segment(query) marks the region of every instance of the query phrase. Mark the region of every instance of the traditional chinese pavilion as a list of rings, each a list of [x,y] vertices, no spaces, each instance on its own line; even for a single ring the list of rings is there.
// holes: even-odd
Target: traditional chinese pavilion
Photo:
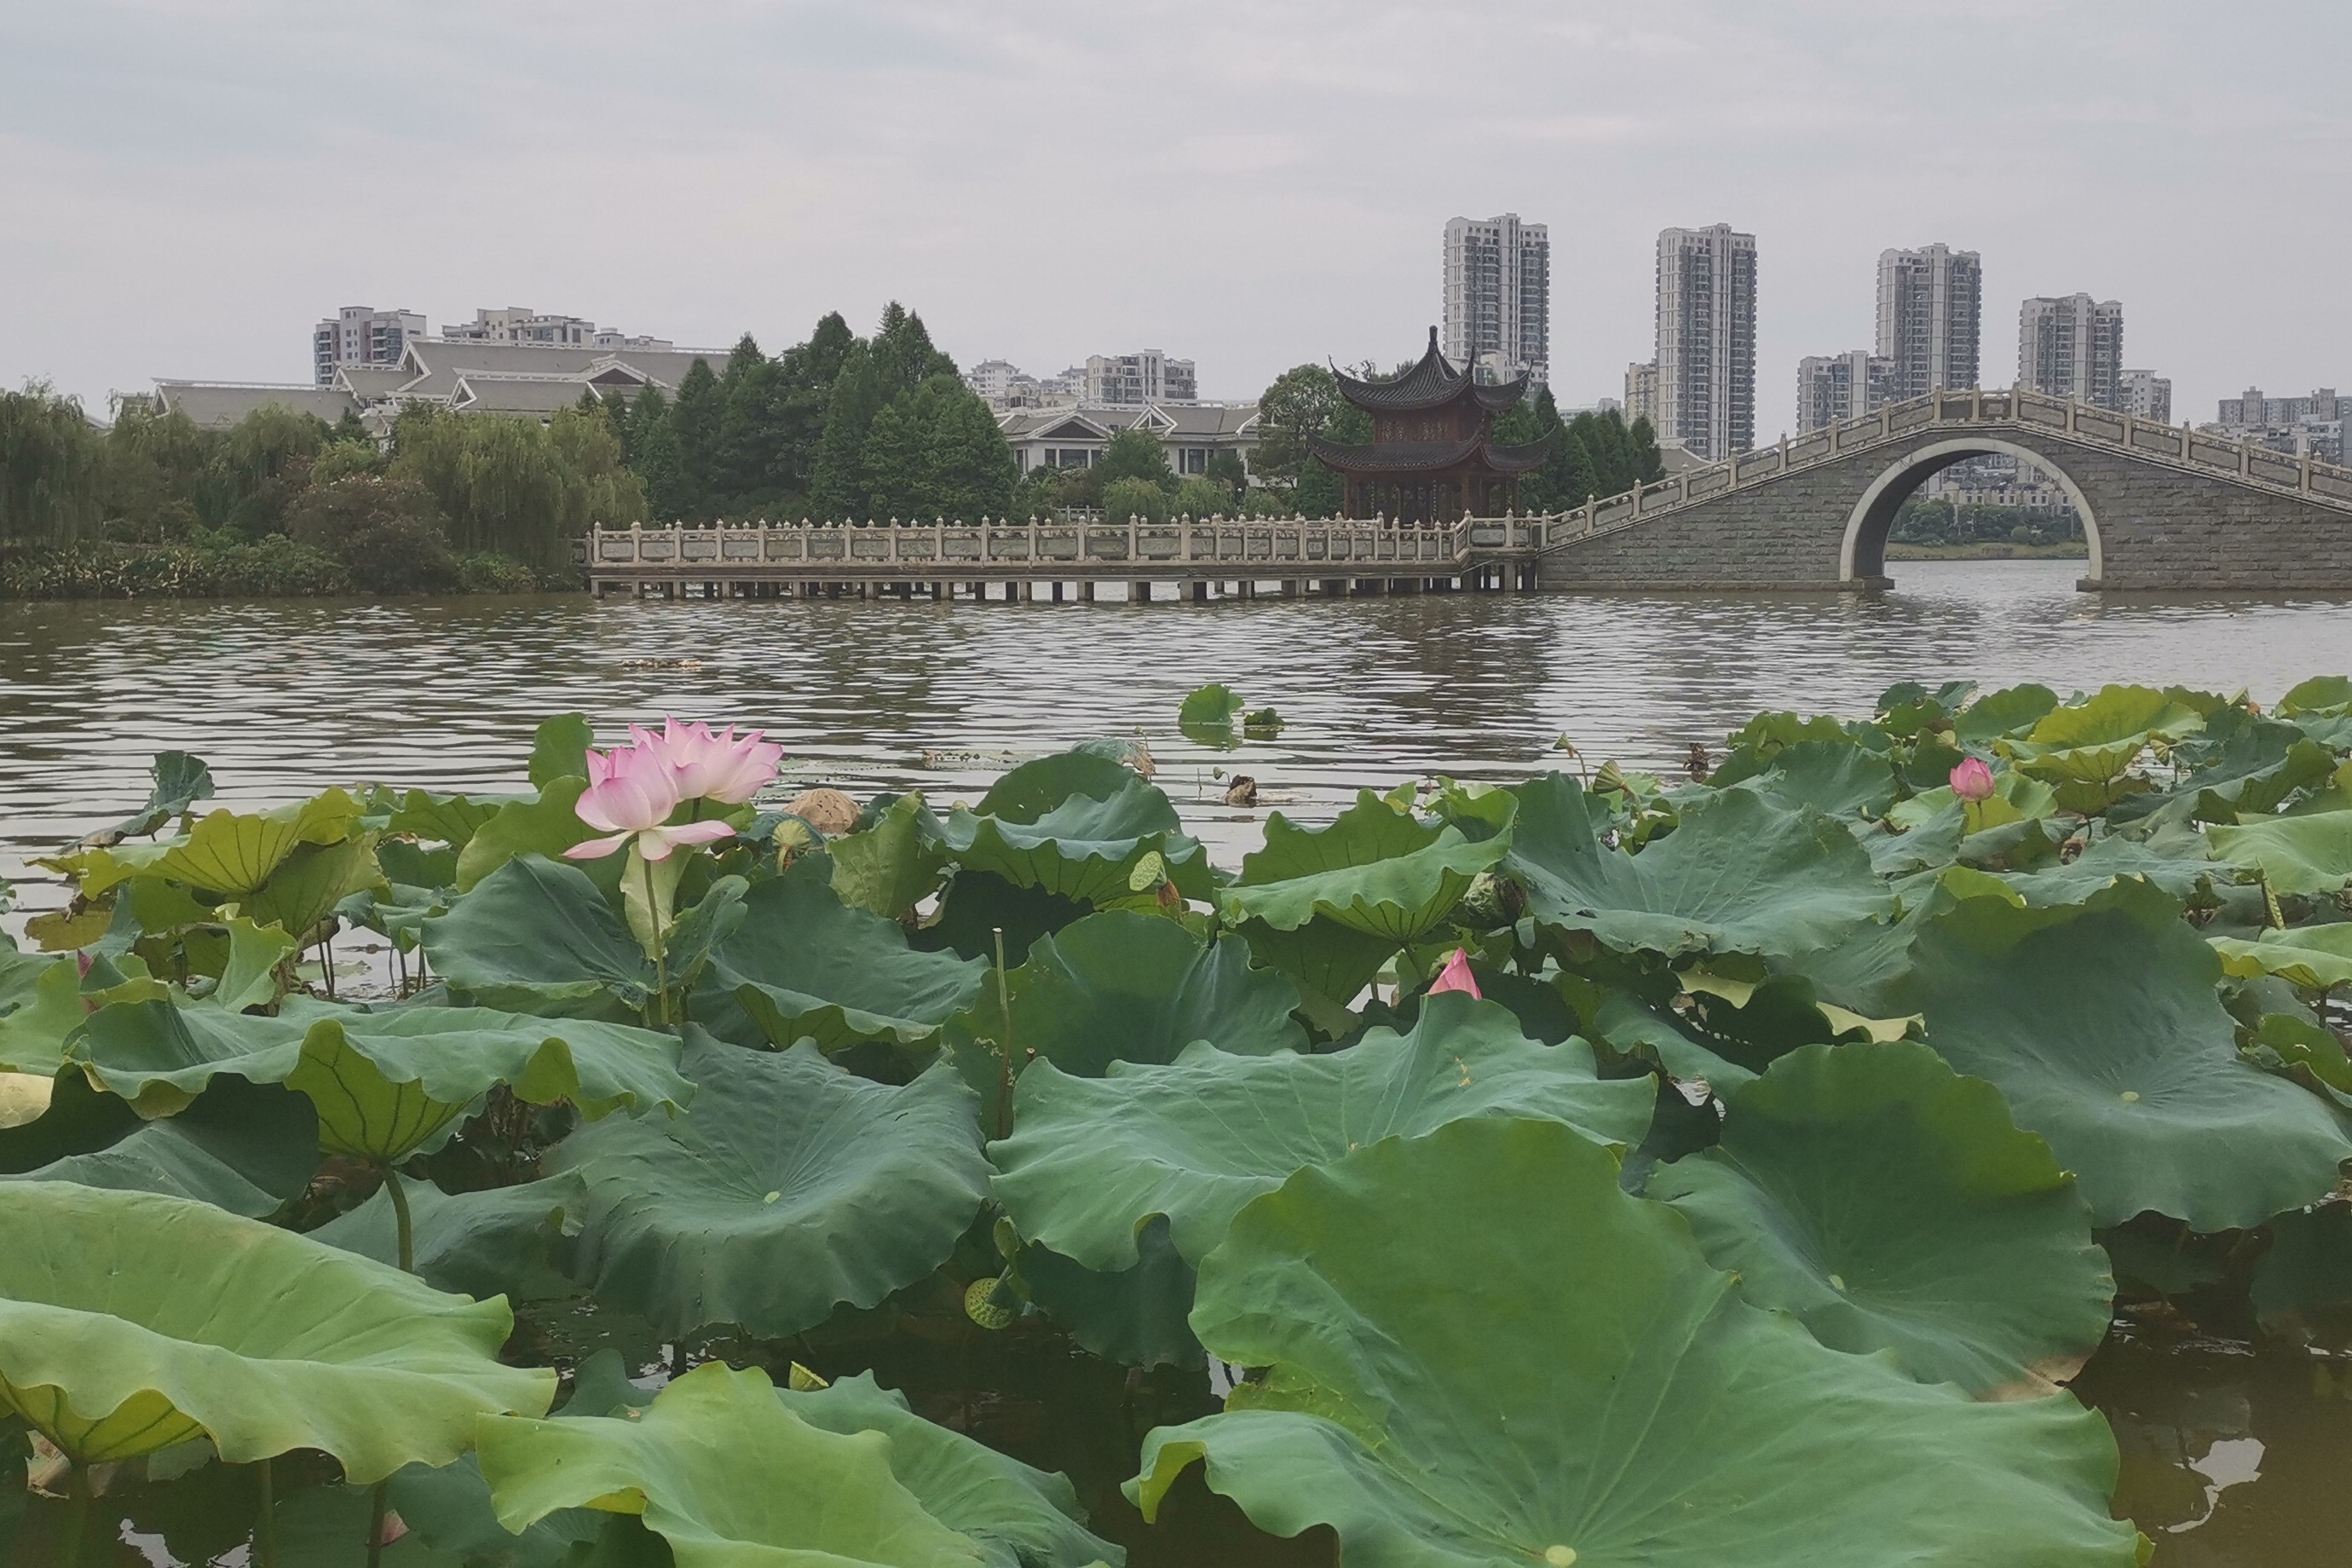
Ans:
[[[1310,450],[1344,479],[1343,515],[1351,518],[1380,516],[1408,522],[1450,521],[1465,515],[1496,515],[1517,507],[1518,478],[1542,465],[1548,444],[1502,445],[1493,439],[1495,420],[1523,399],[1528,384],[1525,375],[1504,384],[1478,384],[1468,366],[1457,368],[1439,352],[1437,329],[1432,326],[1427,351],[1419,362],[1394,379],[1373,381],[1338,374],[1339,390],[1348,402],[1370,416],[1374,440],[1368,446],[1342,446],[1310,437]]]

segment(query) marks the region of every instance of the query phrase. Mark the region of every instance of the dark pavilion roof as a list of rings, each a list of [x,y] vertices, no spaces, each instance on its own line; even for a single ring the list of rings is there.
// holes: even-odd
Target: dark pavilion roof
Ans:
[[[1519,403],[1528,384],[1526,374],[1507,384],[1479,385],[1468,367],[1457,368],[1440,353],[1437,328],[1432,325],[1427,349],[1422,359],[1395,379],[1367,381],[1335,371],[1339,390],[1349,404],[1370,412],[1412,412],[1441,407],[1466,395],[1489,413],[1501,413]]]
[[[1308,443],[1313,454],[1335,469],[1349,473],[1370,474],[1436,472],[1468,465],[1494,474],[1507,475],[1529,472],[1540,467],[1549,454],[1548,442],[1514,446],[1494,444],[1482,435],[1458,442],[1416,442],[1344,447],[1310,436]]]

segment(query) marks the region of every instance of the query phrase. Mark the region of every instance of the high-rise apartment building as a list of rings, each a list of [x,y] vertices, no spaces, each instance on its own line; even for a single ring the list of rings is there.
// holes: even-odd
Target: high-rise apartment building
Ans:
[[[1754,446],[1757,255],[1754,237],[1718,224],[1706,228],[1663,230],[1658,238],[1656,284],[1657,436],[1706,460],[1718,461]]]
[[[1154,349],[1111,356],[1090,355],[1086,363],[1083,403],[1092,406],[1115,407],[1156,403],[1190,403],[1197,401],[1197,384],[1193,361],[1168,359],[1163,351]]]
[[[1916,250],[1887,249],[1879,257],[1876,317],[1876,354],[1890,363],[1889,398],[1900,402],[1942,388],[1966,388],[1979,385],[1981,289],[1980,256],[1974,251],[1955,251],[1940,242]]]
[[[1442,342],[1444,357],[1473,368],[1481,381],[1507,382],[1524,374],[1537,385],[1549,382],[1549,245],[1547,226],[1523,223],[1516,213],[1507,213],[1485,221],[1457,217],[1448,221],[1444,233]]]
[[[1648,419],[1654,432],[1658,422],[1657,388],[1657,364],[1652,362],[1628,363],[1624,380],[1623,416],[1629,426],[1638,419]]]
[[[1804,357],[1799,366],[1797,432],[1803,433],[1872,413],[1894,398],[1895,369],[1894,362],[1862,349],[1837,355]]]
[[[2021,309],[2018,384],[2046,395],[2071,398],[2121,412],[2123,310],[2119,301],[2094,301],[2087,292],[2069,296],[2026,299]]]
[[[313,331],[314,384],[323,386],[332,384],[337,369],[343,365],[398,366],[408,341],[425,336],[425,320],[421,314],[402,310],[378,310],[367,306],[342,307],[335,317],[319,321]]]
[[[2168,425],[2171,423],[2171,382],[2147,370],[2125,370],[2120,377],[2123,408],[2140,419]]]

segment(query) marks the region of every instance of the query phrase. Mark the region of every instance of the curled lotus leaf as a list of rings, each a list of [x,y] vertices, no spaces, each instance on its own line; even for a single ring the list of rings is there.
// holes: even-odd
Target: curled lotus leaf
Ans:
[[[1720,1144],[1655,1169],[1646,1190],[1685,1213],[1708,1261],[1737,1275],[1750,1301],[1795,1313],[1824,1345],[1858,1353],[1888,1349],[1921,1381],[1955,1383],[1979,1397],[2043,1394],[2073,1375],[2105,1334],[2114,1289],[2105,1253],[2091,1237],[2089,1209],[2041,1137],[2017,1130],[1997,1089],[1957,1074],[1928,1047],[1914,1041],[1801,1047],[1731,1095]]]
[[[1026,961],[1005,975],[1003,992],[1012,1007],[1011,1029],[996,985],[984,985],[973,1005],[952,1023],[948,1033],[959,1062],[977,1088],[991,1093],[1002,1079],[998,1053],[1009,1037],[1017,1053],[1016,1074],[1033,1057],[1076,1075],[1097,1078],[1116,1063],[1167,1063],[1194,1041],[1208,1041],[1229,1054],[1254,1056],[1306,1048],[1306,1034],[1291,1017],[1299,994],[1282,975],[1251,966],[1248,945],[1232,934],[1210,941],[1171,920],[1124,910],[1102,910],[1033,942]]]
[[[742,1009],[768,1042],[782,1047],[809,1038],[828,1053],[867,1040],[914,1046],[934,1040],[947,1021],[976,1002],[987,970],[985,962],[913,948],[898,921],[844,903],[814,860],[751,888],[742,900],[742,917],[730,934],[715,944],[695,1006],[697,1018],[723,1016],[725,999]]]
[[[1069,1479],[1057,1473],[1039,1470],[913,1413],[903,1394],[879,1386],[868,1372],[815,1390],[777,1389],[775,1394],[787,1410],[814,1426],[845,1436],[874,1430],[888,1438],[890,1471],[929,1514],[980,1545],[989,1568],[1082,1568],[1124,1563],[1125,1552],[1085,1530],[1086,1516]]]
[[[2352,809],[2259,818],[2209,829],[2213,857],[2260,877],[2274,892],[2309,895],[2335,895],[2352,883]]]
[[[1864,924],[1893,912],[1894,900],[1872,869],[1868,854],[1843,826],[1810,809],[1785,810],[1759,795],[1735,788],[1687,809],[1675,830],[1633,855],[1601,844],[1580,784],[1554,773],[1522,786],[1519,820],[1503,870],[1524,886],[1535,918],[1560,929],[1588,931],[1607,947],[1675,954],[1698,949],[1781,956],[1836,948]]]
[[[409,1463],[447,1464],[471,1446],[477,1417],[504,1412],[543,1413],[557,1386],[553,1371],[504,1367],[495,1358],[512,1329],[507,1303],[450,1297],[400,1271],[196,1201],[57,1183],[26,1183],[10,1188],[0,1206],[0,1413],[16,1413],[79,1463],[131,1458],[204,1436],[232,1463],[247,1463],[304,1447],[333,1455],[352,1482],[370,1483]]]
[[[1603,1081],[1583,1040],[1546,1047],[1526,1037],[1507,1008],[1458,992],[1428,995],[1410,1032],[1376,1028],[1349,1049],[1329,1055],[1241,1057],[1197,1045],[1168,1065],[1110,1064],[1107,1077],[1081,1079],[1038,1063],[1020,1082],[1014,1135],[992,1145],[996,1194],[1024,1235],[1097,1271],[1124,1270],[1139,1261],[1138,1236],[1153,1216],[1167,1215],[1177,1252],[1194,1265],[1222,1239],[1237,1211],[1305,1166],[1327,1164],[1382,1138],[1420,1135],[1465,1117],[1554,1119],[1621,1149],[1638,1144],[1649,1125],[1655,1092],[1648,1076]]]
[[[136,813],[86,842],[110,845],[123,838],[153,834],[173,817],[185,814],[195,801],[212,797],[215,786],[207,764],[200,758],[173,749],[155,753],[151,765],[152,784],[147,803]]]
[[[688,1114],[679,1119],[612,1119],[581,1129],[549,1152],[541,1167],[551,1174],[576,1172],[587,1189],[573,1270],[607,1304],[643,1314],[667,1334],[730,1322],[763,1338],[795,1334],[822,1321],[841,1303],[866,1308],[928,1275],[949,1257],[986,1198],[986,1173],[972,1091],[943,1063],[904,1087],[871,1082],[835,1067],[806,1043],[777,1054],[728,1045],[691,1027],[681,1068],[699,1088]]]
[[[518,1533],[559,1510],[580,1508],[641,1516],[646,1528],[666,1539],[678,1568],[982,1568],[990,1560],[978,1542],[935,1518],[892,1470],[893,1441],[877,1431],[842,1435],[808,1422],[781,1401],[765,1373],[713,1362],[698,1367],[669,1384],[634,1417],[485,1418],[480,1425],[479,1461],[502,1525]]]
[[[18,1126],[0,1127],[0,1181],[68,1181],[92,1187],[164,1194],[206,1202],[229,1212],[257,1218],[274,1215],[307,1189],[320,1163],[317,1117],[308,1099],[281,1086],[249,1084],[235,1078],[217,1079],[186,1110],[154,1121],[142,1119],[121,1098],[99,1090],[79,1071],[36,1081],[52,1090],[41,1115]]]
[[[2150,745],[2194,733],[2204,726],[2203,715],[2170,692],[2142,687],[2110,685],[2082,704],[2061,706],[2045,714],[2023,738],[1998,742],[2018,771],[2052,784],[2063,809],[2089,814],[2105,811],[2130,795],[2147,790],[2150,785],[2129,773],[2132,765]]]
[[[2025,872],[2005,873],[2002,878],[2029,905],[2040,907],[2081,902],[2118,880],[2137,878],[2185,900],[2208,890],[2221,868],[2210,858],[2204,836],[2186,826],[2167,823],[2144,837],[2105,836],[2093,842],[2074,859]]]
[[[1959,1072],[1991,1081],[2007,1097],[2018,1124],[2045,1137],[2061,1163],[2077,1174],[2097,1226],[2108,1227],[2151,1210],[2208,1231],[2247,1227],[2326,1194],[2352,1148],[2338,1113],[2313,1094],[2244,1060],[2239,1053],[2234,1023],[2215,994],[2221,960],[2182,920],[2177,902],[2147,883],[2121,881],[2080,905],[2032,910],[1991,898],[1970,899],[1925,923],[1912,949],[1912,972],[1893,989],[1906,1007],[1925,1014],[1927,1040]]]
[[[2231,707],[2212,717],[2196,744],[2200,752],[2191,772],[2170,789],[2133,796],[2118,804],[2108,815],[2111,822],[2135,821],[2147,816],[2174,822],[2201,821],[2225,824],[2269,814],[2294,792],[2329,777],[2336,765],[2332,752],[2294,725],[2261,718]]]
[[[482,1005],[546,1015],[571,1016],[606,1001],[632,1009],[642,1007],[655,987],[656,973],[639,943],[589,876],[573,865],[535,854],[516,855],[480,879],[443,914],[421,921],[421,939],[432,968],[461,996]]]
[[[386,1180],[402,1182],[412,1220],[412,1260],[415,1275],[438,1289],[479,1298],[504,1296],[512,1301],[546,1300],[570,1293],[572,1282],[561,1268],[568,1241],[580,1228],[574,1215],[584,1207],[584,1190],[575,1173],[457,1194],[445,1193],[432,1182],[394,1174]],[[308,1234],[315,1240],[391,1265],[398,1259],[397,1217],[388,1191],[382,1188],[365,1202]]]
[[[50,1075],[63,1063],[66,1041],[88,1016],[81,994],[82,979],[74,957],[27,954],[0,941],[0,1071]]]
[[[101,1008],[71,1043],[68,1051],[94,1083],[129,1100],[142,1117],[168,1116],[184,1109],[224,1073],[259,1084],[284,1084],[309,1096],[318,1110],[320,1145],[330,1152],[383,1161],[401,1158],[442,1141],[475,1100],[501,1082],[527,1103],[572,1102],[591,1120],[615,1110],[679,1110],[694,1089],[677,1071],[677,1041],[655,1031],[586,1020],[551,1020],[478,1008],[413,1006],[376,1013],[315,1003],[289,1005],[278,1016],[231,1014],[210,1006],[145,1001]]]
[[[1916,1383],[1885,1360],[1825,1349],[1791,1318],[1752,1306],[1700,1253],[1683,1217],[1665,1205],[1624,1194],[1612,1154],[1559,1122],[1478,1119],[1369,1146],[1331,1165],[1308,1167],[1244,1210],[1202,1267],[1193,1324],[1213,1355],[1265,1373],[1236,1389],[1223,1414],[1150,1434],[1130,1493],[1149,1519],[1191,1464],[1264,1529],[1286,1536],[1329,1525],[1350,1568],[1518,1568],[1538,1564],[1783,1568],[1973,1568],[1990,1562],[2058,1568],[2133,1568],[2137,1535],[2107,1513],[2118,1458],[2104,1423],[2066,1394],[2014,1403],[1974,1403],[1954,1386]]]
[[[83,893],[92,898],[132,878],[152,878],[183,884],[228,898],[241,898],[257,892],[299,847],[338,844],[358,832],[362,807],[349,793],[335,787],[310,800],[263,813],[242,815],[218,809],[197,820],[186,833],[153,843],[93,849],[50,863],[79,877]]]
[[[1265,848],[1244,858],[1240,879],[1220,894],[1220,905],[1229,921],[1256,921],[1276,931],[1297,931],[1318,917],[1399,946],[1415,940],[1440,925],[1481,873],[1494,867],[1511,843],[1507,830],[1474,839],[1454,824],[1427,822],[1366,790],[1355,804],[1324,828],[1301,827],[1276,811],[1266,819]]]
[[[1079,750],[1038,759],[1007,772],[974,808],[954,807],[943,820],[926,812],[924,836],[963,868],[993,874],[1012,883],[1094,903],[1115,902],[1129,896],[1129,877],[1146,853],[1160,853],[1170,879],[1189,897],[1205,897],[1210,889],[1208,861],[1201,846],[1181,832],[1181,818],[1166,795],[1126,765],[1103,755]]]
[[[2221,956],[2224,972],[2240,979],[2270,974],[2308,990],[2329,991],[2352,983],[2352,921],[2263,932],[2255,941],[2221,937],[2209,939]]]

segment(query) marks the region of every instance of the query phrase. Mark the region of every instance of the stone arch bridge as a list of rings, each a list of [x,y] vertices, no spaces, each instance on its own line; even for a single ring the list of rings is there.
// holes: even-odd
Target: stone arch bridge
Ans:
[[[1887,585],[1884,550],[1898,507],[1932,473],[1969,458],[2000,454],[2029,458],[2067,491],[2083,523],[2090,555],[2083,590],[2352,591],[2352,471],[2027,391],[1938,392],[1539,521],[1526,566],[1539,587],[1864,589]]]

